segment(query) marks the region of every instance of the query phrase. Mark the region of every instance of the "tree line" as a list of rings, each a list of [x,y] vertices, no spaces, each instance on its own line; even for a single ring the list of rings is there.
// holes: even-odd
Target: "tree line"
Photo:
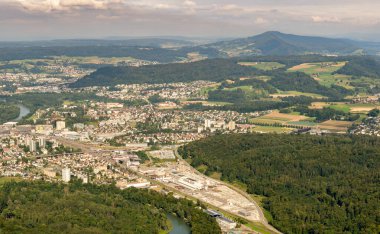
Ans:
[[[380,180],[380,138],[361,136],[321,136],[299,135],[255,134],[233,134],[231,135],[218,135],[190,143],[180,148],[179,152],[186,159],[190,159],[192,166],[197,167],[203,165],[206,174],[210,175],[216,172],[223,174],[220,179],[231,182],[239,181],[245,184],[249,193],[265,196],[263,202],[265,207],[273,216],[273,225],[284,233],[380,233],[380,198],[379,194]]]

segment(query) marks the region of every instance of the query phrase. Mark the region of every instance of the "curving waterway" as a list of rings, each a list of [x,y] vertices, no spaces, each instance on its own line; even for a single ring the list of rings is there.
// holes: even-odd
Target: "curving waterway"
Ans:
[[[13,121],[17,122],[21,120],[24,117],[30,113],[30,109],[25,106],[22,104],[15,104],[19,107],[20,111],[19,116],[17,118],[12,120]],[[6,99],[1,98],[0,101],[1,102],[7,102]]]
[[[189,226],[181,219],[176,216],[171,214],[167,214],[167,218],[168,218],[172,225],[172,230],[168,233],[171,234],[190,234],[191,232],[191,230]]]
[[[19,121],[24,117],[30,113],[30,109],[25,106],[21,104],[17,104],[18,108],[19,106],[20,111],[19,115],[16,119],[12,120],[17,122]]]

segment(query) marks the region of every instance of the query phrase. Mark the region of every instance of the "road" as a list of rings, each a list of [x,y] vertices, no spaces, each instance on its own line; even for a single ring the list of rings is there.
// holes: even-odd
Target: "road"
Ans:
[[[213,181],[219,183],[221,183],[233,190],[237,192],[246,198],[255,205],[255,206],[259,213],[260,221],[266,228],[274,232],[275,233],[280,233],[278,234],[282,233],[269,224],[262,210],[262,209],[252,197],[244,191],[230,184],[223,181],[214,179],[210,177],[207,178],[209,178]],[[178,152],[176,147],[175,153],[178,159],[189,166],[195,174],[205,176],[205,175],[194,168],[190,165],[184,160],[182,158],[178,153]]]
[[[261,208],[257,203],[251,196],[244,191],[229,184],[222,181],[213,179],[214,178],[206,177],[209,179],[217,183],[222,184],[238,193],[243,196],[253,204],[258,212],[260,220],[259,222],[264,225],[267,229],[272,231],[274,233],[281,233],[269,224]],[[94,145],[86,144],[82,142],[70,140],[64,138],[58,137],[52,137],[60,143],[71,147],[81,149],[83,153],[90,153],[88,154],[107,152],[114,151],[102,148]],[[196,198],[189,194],[185,194],[163,183],[153,180],[146,176],[141,173],[134,171],[138,175],[150,181],[160,185],[164,187],[179,193],[186,196],[191,198],[196,199]],[[180,161],[188,166],[192,172],[200,176],[205,177],[205,175],[189,165],[178,153],[176,148],[175,153],[177,157]],[[123,147],[121,148],[116,148],[113,150],[127,150],[127,148]],[[225,210],[225,212],[230,213],[229,211]]]

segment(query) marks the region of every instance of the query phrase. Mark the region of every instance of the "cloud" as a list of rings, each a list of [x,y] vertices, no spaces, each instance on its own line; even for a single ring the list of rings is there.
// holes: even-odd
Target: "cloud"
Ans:
[[[232,36],[248,36],[268,30],[277,30],[291,33],[327,35],[332,34],[346,34],[352,31],[361,31],[376,32],[379,28],[380,16],[377,11],[380,7],[380,1],[368,0],[334,0],[321,0],[315,1],[303,0],[167,0],[0,0],[0,28],[2,32],[0,39],[14,35],[26,37],[33,34],[39,35],[42,27],[45,31],[40,35],[59,36],[65,35],[69,37],[75,35],[83,35],[87,37],[97,35],[101,36],[118,35],[207,35]],[[38,30],[32,31],[33,28]]]
[[[269,22],[269,21],[261,17],[258,17],[255,21],[256,24],[265,24]]]
[[[19,0],[19,2],[24,9],[28,11],[54,12],[61,11],[67,11],[87,9],[102,10],[106,10],[115,5],[119,5],[123,2],[120,0],[31,0]]]
[[[334,16],[313,16],[311,17],[313,22],[318,23],[338,23],[342,21],[338,18],[339,17]]]

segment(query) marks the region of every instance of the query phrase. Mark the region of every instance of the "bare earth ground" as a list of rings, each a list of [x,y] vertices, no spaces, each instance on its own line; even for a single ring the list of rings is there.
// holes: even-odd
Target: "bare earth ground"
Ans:
[[[334,131],[343,132],[347,131],[348,127],[349,127],[354,123],[349,121],[343,121],[329,120],[324,122],[323,122],[317,126],[320,127],[322,129]]]
[[[351,107],[350,112],[368,112],[372,110],[373,109],[375,108],[373,107]],[[379,108],[378,106],[377,108]]]
[[[312,64],[304,63],[306,64],[301,64],[293,67],[288,70],[292,71],[295,71],[303,69],[309,68],[313,66]]]
[[[264,116],[264,118],[274,118],[288,119],[288,120],[293,122],[294,121],[298,121],[303,120],[307,118],[306,116],[298,115],[292,115],[288,114],[280,113],[277,111],[273,111],[273,112]]]

